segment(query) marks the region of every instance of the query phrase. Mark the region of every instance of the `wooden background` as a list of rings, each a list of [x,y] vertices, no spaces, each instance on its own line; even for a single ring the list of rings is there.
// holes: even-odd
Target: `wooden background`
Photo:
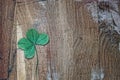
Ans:
[[[9,75],[8,73],[11,72],[11,66],[12,68],[11,62],[12,62],[10,58],[12,58],[11,55],[13,55],[15,52],[16,47],[15,42],[16,44],[16,38],[12,36],[15,36],[11,34],[16,31],[13,29],[14,16],[14,12],[15,4],[12,0],[0,0],[0,80],[8,80],[6,79],[10,76]],[[15,32],[14,34],[16,34]]]
[[[120,80],[120,53],[118,47],[119,49],[119,42],[116,38],[116,35],[111,35],[101,30],[99,26],[100,23],[96,23],[92,18],[85,5],[80,1],[82,0],[50,0],[46,1],[34,0],[16,0],[15,2],[11,0],[0,0],[2,7],[0,7],[1,12],[0,13],[0,23],[1,27],[0,31],[1,35],[0,36],[2,37],[0,40],[1,43],[0,48],[0,55],[4,55],[3,60],[1,60],[0,70],[4,71],[0,73],[0,78],[7,78],[8,74],[7,73],[8,68],[7,68],[10,63],[11,65],[13,61],[15,51],[17,50],[17,54],[14,60],[14,66],[13,70],[10,75],[9,73],[10,80],[65,80]],[[50,43],[44,47],[40,46],[36,46],[39,54],[39,74],[36,79],[34,75],[36,64],[36,55],[33,60],[28,60],[24,58],[23,53],[21,50],[16,48],[16,41],[22,37],[25,37],[25,32],[30,28],[34,28],[38,30],[40,32],[45,32],[49,34],[50,38]],[[12,20],[9,20],[9,17],[13,17],[11,18],[14,19],[14,24]],[[114,39],[113,42],[110,41],[111,37],[115,38]],[[2,4],[6,4],[7,5],[2,5]],[[10,15],[14,15],[14,17],[12,16]],[[10,52],[10,57],[9,55]]]

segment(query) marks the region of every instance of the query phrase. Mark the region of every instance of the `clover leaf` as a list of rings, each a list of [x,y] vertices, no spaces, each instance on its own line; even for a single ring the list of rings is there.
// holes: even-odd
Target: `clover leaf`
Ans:
[[[29,40],[34,44],[35,44],[39,36],[38,30],[37,32],[35,29],[31,29],[29,30],[28,31],[26,34],[27,39]]]
[[[25,59],[26,58],[33,58],[35,54],[36,50],[36,46],[34,45],[39,45],[43,46],[47,44],[49,41],[49,36],[45,33],[39,33],[37,30],[33,29],[29,29],[26,34],[26,38],[23,38],[18,41],[18,47],[23,50],[24,50]]]
[[[36,42],[36,44],[44,46],[45,45],[49,42],[49,37],[46,33],[43,33],[39,34],[39,36]]]
[[[29,39],[23,38],[21,39],[20,39],[18,43],[18,47],[22,49],[22,50],[26,50],[30,47],[34,45],[28,40]]]

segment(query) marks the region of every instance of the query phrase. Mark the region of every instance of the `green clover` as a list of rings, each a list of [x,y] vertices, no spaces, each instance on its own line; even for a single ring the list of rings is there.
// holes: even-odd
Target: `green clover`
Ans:
[[[36,45],[41,45],[42,46],[46,45],[49,41],[49,36],[45,33],[37,33],[39,32],[34,29],[29,29],[26,34],[26,38],[23,38],[18,41],[18,48],[23,49],[21,50],[25,50],[24,51],[25,58],[29,58],[27,59],[32,58],[33,58],[35,54],[36,50]]]

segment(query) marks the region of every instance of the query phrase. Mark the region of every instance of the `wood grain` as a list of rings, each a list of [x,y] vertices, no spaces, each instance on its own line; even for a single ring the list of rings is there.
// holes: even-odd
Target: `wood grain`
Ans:
[[[23,0],[18,0],[17,3],[17,8],[16,19],[21,27],[23,32],[23,36],[25,36],[26,31],[30,28],[34,28],[38,30],[40,32],[45,32],[49,34],[50,38],[50,43],[47,45],[42,47],[37,45],[37,49],[39,53],[39,74],[37,78],[39,80],[119,80],[120,74],[119,76],[120,70],[119,59],[120,56],[118,48],[118,41],[116,44],[116,39],[114,39],[115,35],[110,35],[110,33],[106,33],[99,28],[99,23],[94,22],[90,13],[85,5],[79,1],[75,0],[51,0],[43,1],[37,2],[39,1]],[[25,59],[26,69],[26,80],[35,80],[34,75],[35,69],[36,57],[33,58],[35,59],[29,60]],[[113,39],[113,42],[111,42],[111,39]],[[93,76],[98,76],[97,78]]]
[[[14,3],[12,0],[0,0],[0,54],[1,58],[0,63],[0,79],[2,80],[6,80],[8,77],[9,76],[8,71],[10,66],[9,65],[10,61],[9,60],[11,53],[12,55],[11,51],[12,53],[11,49],[14,47],[10,47],[13,45],[11,43],[12,39],[11,39],[13,28],[14,13],[14,6],[15,8]]]
[[[100,34],[100,44],[99,42],[100,48],[99,46],[100,54],[99,52],[100,56],[99,54],[100,62],[100,67],[104,69],[105,76],[104,80],[119,80],[120,78],[120,74],[119,76],[120,70],[119,71],[120,67],[120,64],[119,59],[120,61],[120,57],[119,52],[120,54],[118,47],[119,49],[118,44],[120,43],[117,42],[116,44],[117,39],[116,41],[112,39],[115,39],[115,37],[113,36],[110,37],[110,34],[106,33],[101,31]]]
[[[21,2],[22,3],[18,3],[17,6],[17,17],[16,15],[18,22],[18,24],[22,26],[23,35],[25,38],[25,35],[26,31],[30,28],[34,28],[38,30],[41,34],[41,32],[46,32],[47,34],[47,26],[48,24],[46,20],[46,14],[47,16],[46,11],[44,5],[42,3],[34,2],[35,1],[31,2],[31,0],[25,0],[27,1],[22,0],[17,2]],[[42,47],[38,47],[37,45],[37,49],[39,57],[39,74],[37,78],[37,80],[46,80],[47,76],[46,78],[47,74],[46,76],[47,72],[47,46]],[[35,73],[36,61],[36,57],[35,55],[34,59],[28,60],[27,59],[25,60],[26,66],[26,80],[36,80],[36,76],[34,75]],[[24,14],[24,18],[23,16]]]

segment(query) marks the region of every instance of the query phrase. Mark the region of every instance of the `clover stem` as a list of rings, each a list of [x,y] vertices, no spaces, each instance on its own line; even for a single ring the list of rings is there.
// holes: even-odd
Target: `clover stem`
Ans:
[[[35,47],[37,60],[36,69],[35,73],[36,77],[36,80],[37,80],[37,79],[38,67],[39,62],[38,55],[36,47]]]

